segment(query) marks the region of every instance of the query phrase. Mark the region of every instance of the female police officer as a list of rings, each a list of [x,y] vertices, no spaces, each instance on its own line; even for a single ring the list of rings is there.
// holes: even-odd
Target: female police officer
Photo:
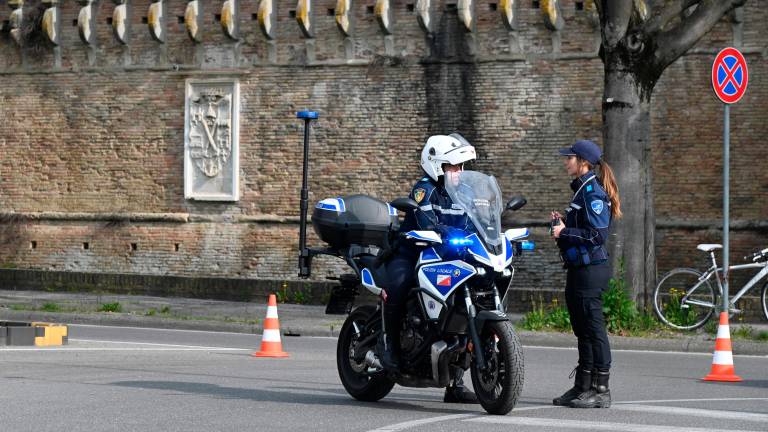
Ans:
[[[573,331],[577,338],[579,358],[575,373],[575,385],[558,398],[553,399],[553,404],[580,408],[609,407],[611,402],[608,385],[611,356],[602,309],[602,292],[606,290],[611,275],[606,246],[611,220],[621,217],[620,203],[617,186],[611,168],[601,159],[602,151],[593,141],[578,140],[571,147],[560,150],[560,154],[566,157],[564,164],[568,174],[575,178],[571,184],[574,195],[564,218],[557,212],[552,213],[553,223],[552,234],[557,241],[567,272],[565,296]],[[598,175],[592,170],[599,165]]]

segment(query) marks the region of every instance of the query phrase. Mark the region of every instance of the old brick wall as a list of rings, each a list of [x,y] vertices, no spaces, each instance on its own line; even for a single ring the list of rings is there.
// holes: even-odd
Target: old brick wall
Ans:
[[[334,0],[315,1],[317,39],[305,40],[290,13],[296,7],[293,1],[278,1],[277,40],[267,41],[254,19],[257,2],[240,2],[241,42],[227,39],[215,17],[222,4],[204,2],[204,43],[193,44],[179,20],[187,3],[179,0],[167,2],[167,43],[155,43],[143,22],[149,2],[133,0],[132,33],[126,47],[115,40],[107,23],[114,5],[103,1],[98,10],[96,47],[84,46],[72,25],[80,9],[74,1],[63,3],[61,48],[20,49],[6,33],[0,33],[0,176],[0,211],[6,215],[0,228],[0,264],[5,267],[92,272],[264,279],[296,279],[302,126],[294,117],[297,110],[309,108],[321,113],[312,135],[310,201],[361,191],[387,200],[406,194],[419,175],[418,157],[423,141],[432,133],[460,131],[476,145],[480,156],[473,168],[496,175],[505,194],[525,193],[530,204],[507,222],[534,225],[538,249],[520,262],[515,287],[540,290],[562,290],[564,276],[544,227],[549,210],[563,208],[571,194],[556,150],[578,138],[601,140],[602,63],[597,56],[599,33],[586,10],[578,10],[576,1],[562,1],[566,25],[559,34],[547,30],[532,2],[519,2],[519,31],[507,31],[493,2],[477,3],[477,32],[465,36],[448,1],[438,2],[437,34],[430,38],[421,31],[407,1],[392,1],[395,17],[394,35],[384,37],[372,12],[373,0],[353,2],[355,16],[353,37],[345,40],[329,13],[335,6]],[[666,71],[653,96],[653,151],[660,272],[675,266],[700,264],[696,242],[720,240],[722,109],[712,94],[709,82],[710,64],[717,50],[739,38],[750,66],[750,87],[746,97],[732,110],[732,218],[745,223],[764,221],[768,208],[768,170],[762,137],[768,135],[767,3],[763,0],[749,2],[740,28],[725,20],[691,52]],[[240,81],[240,200],[235,203],[206,203],[183,199],[184,80],[233,77]],[[768,244],[765,230],[749,229],[733,233],[733,257]],[[340,262],[317,260],[315,280],[344,270]]]

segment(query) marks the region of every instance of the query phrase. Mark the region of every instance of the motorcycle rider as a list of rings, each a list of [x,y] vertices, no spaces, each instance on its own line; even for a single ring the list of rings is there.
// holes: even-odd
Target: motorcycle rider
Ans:
[[[476,158],[475,148],[461,135],[455,133],[450,135],[436,135],[429,137],[422,151],[420,164],[425,174],[413,187],[410,197],[420,205],[420,211],[408,212],[400,232],[415,230],[430,230],[438,232],[445,239],[450,237],[452,231],[457,229],[468,230],[473,226],[464,210],[459,206],[454,204],[445,189],[445,181],[458,182],[458,175],[463,169],[463,164]],[[385,349],[382,360],[384,367],[391,370],[398,370],[400,329],[406,299],[410,288],[416,285],[414,273],[420,250],[410,241],[401,241],[391,260],[387,264],[387,272],[390,278],[390,283],[385,292],[384,320],[385,330]],[[476,395],[463,386],[463,369],[457,366],[454,371],[455,380],[445,389],[444,402],[467,403],[478,403]]]

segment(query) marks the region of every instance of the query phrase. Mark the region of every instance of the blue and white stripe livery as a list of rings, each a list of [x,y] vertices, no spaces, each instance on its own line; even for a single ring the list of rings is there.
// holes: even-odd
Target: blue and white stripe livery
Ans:
[[[406,234],[406,238],[411,238],[417,240],[419,240],[436,243],[442,243],[442,240],[439,234],[433,231],[408,231]]]
[[[421,251],[417,265],[427,264],[441,261],[442,259],[435,249],[432,246]]]
[[[375,282],[371,273],[367,268],[363,268],[361,272],[361,277],[362,285],[367,289],[377,296],[381,294],[382,288],[378,287]]]
[[[342,213],[346,211],[344,200],[341,198],[329,198],[321,201],[317,203],[316,208],[327,210],[336,211],[334,212]]]
[[[492,254],[488,251],[475,233],[466,238],[473,241],[467,249],[474,258],[481,263],[490,266],[497,272],[503,272],[505,268],[511,264],[513,256],[513,251],[512,246],[508,238],[504,235],[501,254],[497,255]]]
[[[387,203],[388,212],[389,216],[397,216],[397,209]]]
[[[429,264],[421,266],[418,272],[419,286],[425,289],[437,298],[444,300],[448,298],[454,290],[471,277],[477,273],[474,267],[460,260],[454,260],[452,261]]]

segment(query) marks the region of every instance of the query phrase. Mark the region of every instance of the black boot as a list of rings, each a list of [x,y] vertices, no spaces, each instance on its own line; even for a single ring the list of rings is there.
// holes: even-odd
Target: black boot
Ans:
[[[456,378],[454,379],[453,383],[446,387],[444,398],[444,403],[457,403],[472,404],[479,403],[476,394],[465,387],[463,383],[463,378],[464,370],[460,368],[456,368],[455,374]]]
[[[389,305],[384,307],[384,324],[385,328],[384,341],[384,349],[382,357],[382,366],[387,370],[395,372],[399,371],[400,337],[401,315],[399,309],[393,305]]]
[[[592,371],[581,368],[577,366],[572,373],[570,377],[572,377],[574,372],[575,374],[574,386],[559,397],[553,399],[553,405],[558,406],[570,406],[572,400],[576,399],[580,394],[590,389],[592,385]]]
[[[594,381],[593,387],[589,390],[580,394],[578,397],[571,402],[571,406],[575,408],[609,408],[611,404],[611,397],[608,385],[610,375],[608,371],[597,371]]]

